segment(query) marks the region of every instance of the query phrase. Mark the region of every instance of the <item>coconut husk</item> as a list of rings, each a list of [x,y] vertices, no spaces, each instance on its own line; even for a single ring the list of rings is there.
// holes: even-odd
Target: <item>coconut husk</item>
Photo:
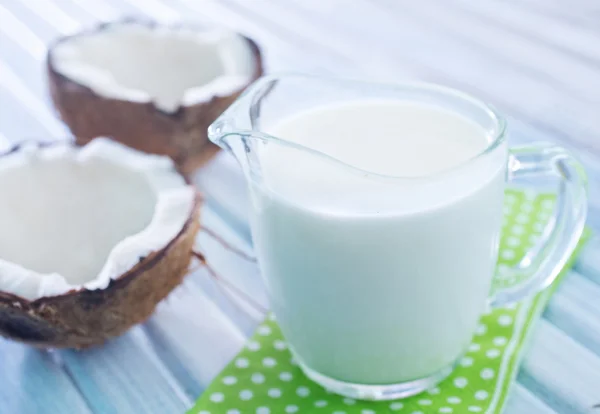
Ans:
[[[69,127],[79,145],[83,145],[98,136],[107,136],[138,150],[153,154],[166,155],[172,158],[184,174],[188,175],[211,159],[220,149],[210,142],[207,135],[207,128],[224,110],[232,104],[246,87],[263,74],[261,53],[256,43],[245,37],[255,58],[256,67],[253,75],[246,85],[228,96],[214,97],[208,101],[181,107],[175,113],[167,113],[157,108],[152,102],[142,103],[104,97],[98,94],[86,86],[66,77],[55,70],[53,64],[52,51],[55,46],[76,36],[85,35],[85,32],[59,39],[55,44],[49,47],[47,59],[47,71],[51,97],[62,119]],[[98,25],[93,31],[105,30],[116,23]],[[149,25],[155,24],[142,22]]]
[[[111,281],[107,288],[99,290],[74,290],[62,295],[41,298],[32,301],[4,292],[0,292],[0,335],[10,339],[45,348],[84,348],[103,343],[108,339],[121,334],[134,325],[145,321],[153,312],[157,304],[181,283],[189,268],[196,235],[199,229],[199,220],[201,200],[197,195],[192,213],[179,234],[164,248],[140,259],[138,264],[120,277]]]

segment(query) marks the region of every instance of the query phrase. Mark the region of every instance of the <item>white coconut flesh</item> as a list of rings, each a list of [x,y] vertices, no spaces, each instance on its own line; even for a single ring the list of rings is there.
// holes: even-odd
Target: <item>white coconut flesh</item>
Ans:
[[[153,102],[156,107],[166,112],[174,112],[180,107],[208,101],[215,96],[227,96],[239,90],[249,83],[256,70],[256,59],[248,41],[241,36],[231,32],[216,30],[203,31],[186,28],[151,26],[133,22],[110,25],[98,31],[72,37],[58,44],[51,52],[51,63],[57,72],[91,89],[96,93],[105,97],[144,103]]]
[[[106,288],[111,280],[122,275],[151,253],[161,250],[181,232],[194,207],[195,192],[176,171],[171,160],[166,157],[144,154],[107,139],[97,138],[85,147],[77,148],[63,143],[43,148],[32,145],[0,158],[0,269],[0,290],[32,300],[42,297],[60,295],[75,289],[85,288],[93,290]]]

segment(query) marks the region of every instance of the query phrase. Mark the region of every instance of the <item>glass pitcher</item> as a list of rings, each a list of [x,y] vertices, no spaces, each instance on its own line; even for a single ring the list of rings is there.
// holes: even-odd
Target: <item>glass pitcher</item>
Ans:
[[[549,286],[572,253],[583,230],[586,214],[585,178],[578,162],[563,149],[546,143],[509,149],[506,140],[506,121],[494,109],[466,93],[432,84],[407,84],[389,85],[304,76],[267,76],[255,82],[209,129],[210,140],[235,155],[248,181],[251,202],[250,220],[255,247],[274,313],[295,358],[307,376],[332,391],[353,398],[379,400],[406,397],[428,389],[446,377],[468,347],[485,308],[510,304]],[[383,142],[377,132],[390,119],[386,114],[393,102],[439,109],[479,126],[486,143],[480,152],[457,165],[432,173],[415,173],[424,163],[394,148],[395,130]],[[550,177],[558,182],[555,212],[541,238],[512,270],[521,282],[513,287],[494,282],[499,240],[502,225],[503,195],[506,184],[522,178],[532,182]],[[364,131],[357,135],[344,129],[357,119],[332,115],[324,124],[330,134],[347,133],[348,139],[329,143],[327,133],[308,118],[298,129],[313,127],[315,132],[304,141],[277,135],[277,124],[310,111],[325,111],[337,105],[357,105],[368,103],[382,105],[376,113],[358,112]],[[410,174],[396,175],[367,168],[361,163],[366,156],[401,162],[410,166]],[[334,156],[341,146],[353,146],[353,162]],[[441,149],[431,145],[426,152],[446,156]],[[397,130],[398,138],[408,132]]]

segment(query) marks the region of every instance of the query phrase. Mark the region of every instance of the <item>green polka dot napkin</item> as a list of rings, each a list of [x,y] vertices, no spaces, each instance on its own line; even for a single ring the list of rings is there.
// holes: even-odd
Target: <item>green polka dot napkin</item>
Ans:
[[[411,414],[448,413],[501,413],[510,386],[516,374],[526,334],[543,309],[555,286],[517,305],[494,310],[483,316],[468,351],[449,378],[427,392],[402,400],[381,402],[359,401],[332,394],[306,378],[293,360],[272,314],[259,326],[254,336],[237,356],[213,382],[188,414],[285,414],[289,413],[360,414],[402,413]],[[498,265],[496,286],[516,283],[510,266],[515,265],[541,234],[545,225],[553,213],[554,199],[552,195],[531,193],[517,190],[507,190],[505,200],[505,217]]]

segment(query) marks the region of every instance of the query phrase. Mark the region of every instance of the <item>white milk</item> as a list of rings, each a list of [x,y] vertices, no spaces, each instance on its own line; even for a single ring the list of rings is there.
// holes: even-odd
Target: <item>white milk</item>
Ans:
[[[259,155],[264,180],[252,186],[253,234],[275,313],[289,343],[303,364],[333,379],[362,384],[393,384],[425,377],[451,365],[466,349],[486,304],[496,257],[497,241],[501,225],[506,149],[475,158],[491,144],[483,128],[468,119],[440,108],[402,101],[357,101],[300,113],[265,129],[272,135],[332,156],[337,162],[304,150],[269,142]]]

